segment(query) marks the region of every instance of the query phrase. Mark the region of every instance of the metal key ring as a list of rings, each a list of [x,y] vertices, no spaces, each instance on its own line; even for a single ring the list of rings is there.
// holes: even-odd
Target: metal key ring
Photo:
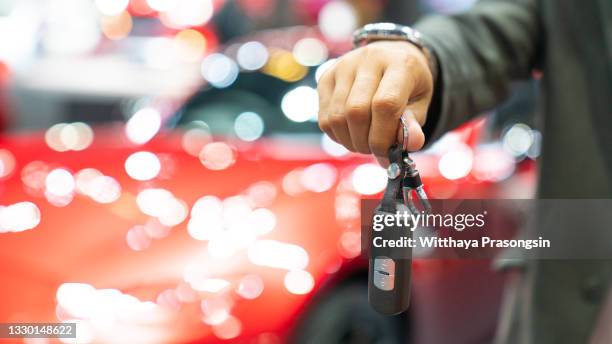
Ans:
[[[412,113],[412,110],[408,110],[402,114],[400,118],[400,123],[401,121],[403,135],[402,146],[403,151],[408,151],[408,142],[409,126],[407,116],[408,112]]]

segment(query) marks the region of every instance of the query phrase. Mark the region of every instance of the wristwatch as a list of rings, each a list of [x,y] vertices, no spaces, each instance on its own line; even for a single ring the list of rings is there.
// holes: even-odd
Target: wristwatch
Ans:
[[[436,76],[438,71],[436,57],[423,41],[421,33],[410,27],[398,24],[382,22],[383,23],[374,23],[368,24],[357,30],[353,34],[353,43],[356,48],[375,41],[386,40],[399,40],[409,42],[421,50],[426,57],[434,80],[436,80]]]

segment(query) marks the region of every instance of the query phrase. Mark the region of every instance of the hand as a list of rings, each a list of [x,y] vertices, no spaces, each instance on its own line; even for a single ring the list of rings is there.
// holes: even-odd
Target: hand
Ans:
[[[427,58],[420,49],[408,42],[400,41],[378,41],[354,50],[344,55],[320,78],[318,86],[319,100],[319,127],[331,138],[351,151],[366,154],[374,154],[382,165],[388,165],[387,156],[389,148],[398,141],[401,145],[403,137],[399,118],[404,114],[409,124],[408,149],[412,151],[420,149],[423,145],[425,139],[421,127],[425,122],[427,111],[433,92],[433,81]]]

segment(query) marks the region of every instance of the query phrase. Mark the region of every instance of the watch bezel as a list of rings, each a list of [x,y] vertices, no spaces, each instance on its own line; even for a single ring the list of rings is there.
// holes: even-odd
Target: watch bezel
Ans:
[[[421,48],[425,47],[421,38],[422,37],[420,33],[410,27],[392,23],[383,22],[381,23],[375,23],[367,24],[353,33],[353,42],[356,47],[377,40],[407,40]]]

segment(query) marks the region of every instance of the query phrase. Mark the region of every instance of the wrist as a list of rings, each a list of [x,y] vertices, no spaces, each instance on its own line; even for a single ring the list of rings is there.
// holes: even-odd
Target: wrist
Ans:
[[[438,72],[438,64],[437,59],[431,48],[423,41],[421,33],[411,27],[390,23],[372,23],[364,26],[353,33],[353,42],[355,47],[359,47],[377,41],[404,41],[409,43],[418,48],[425,57],[434,82],[437,78]]]

